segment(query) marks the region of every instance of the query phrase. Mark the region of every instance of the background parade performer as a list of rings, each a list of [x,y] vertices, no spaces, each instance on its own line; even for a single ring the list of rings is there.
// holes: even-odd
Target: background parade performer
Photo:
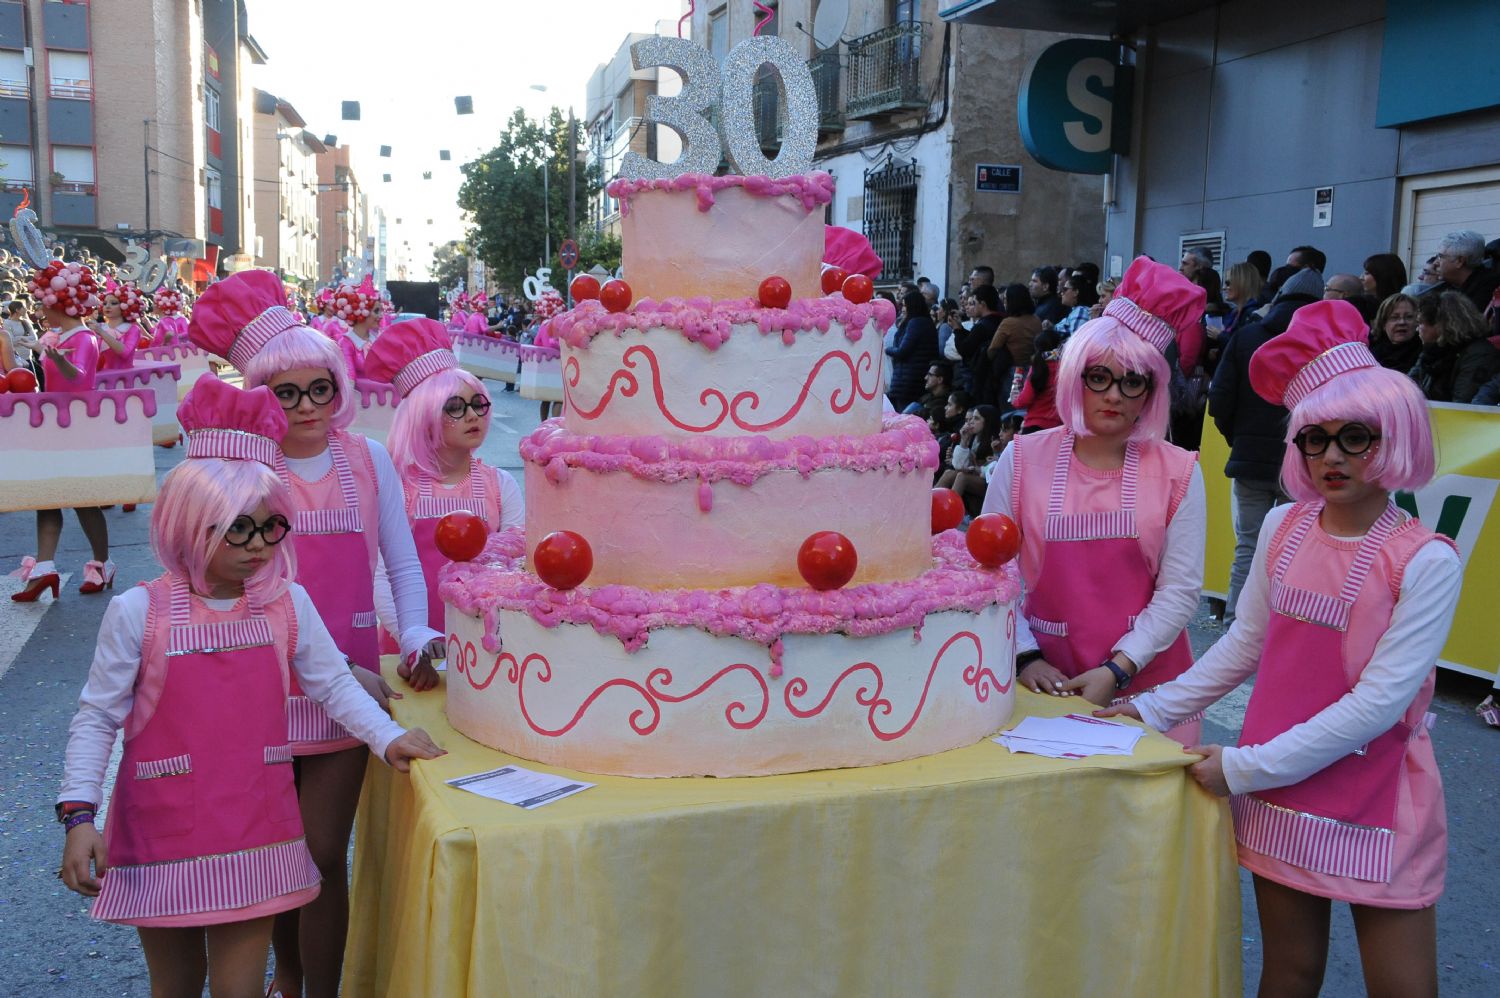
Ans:
[[[71,890],[97,898],[92,917],[137,926],[155,994],[198,994],[208,976],[216,993],[259,994],[274,914],[303,904],[318,894],[319,872],[309,853],[296,805],[285,702],[289,666],[305,689],[390,764],[404,771],[410,759],[441,755],[423,731],[406,732],[387,717],[353,678],[302,588],[290,582],[296,563],[288,537],[292,512],[290,493],[272,470],[287,421],[270,390],[240,391],[206,375],[178,409],[188,440],[188,459],[167,475],[152,514],[151,544],[165,574],[112,600],[100,628],[93,664],[70,730],[58,817],[67,830],[60,876]],[[112,745],[123,728],[125,745],[104,836],[93,826]]]
[[[1020,566],[1026,589],[1017,663],[1021,684],[1037,692],[1080,694],[1100,705],[1175,678],[1193,664],[1186,627],[1198,605],[1205,545],[1206,502],[1196,455],[1164,442],[1169,415],[1167,351],[1180,328],[1200,321],[1206,293],[1175,271],[1142,257],[1131,264],[1105,314],[1079,328],[1066,345],[1058,372],[1057,403],[1063,426],[1016,438],[1000,460],[986,495],[985,512],[1002,511],[1016,520],[1022,535]],[[1196,743],[1201,723],[1195,717],[1170,733],[1185,744]]]
[[[47,391],[85,393],[94,391],[100,352],[99,341],[84,322],[100,305],[99,289],[92,271],[84,265],[55,260],[32,274],[29,289],[42,311],[48,331],[38,340]],[[53,560],[60,541],[63,519],[61,509],[37,510],[37,555],[25,558],[16,574],[27,584],[10,598],[16,602],[34,602],[49,588],[56,599],[61,581]],[[93,559],[86,563],[80,593],[93,594],[112,587],[116,566],[109,559],[107,523],[99,507],[75,507],[75,513],[92,549]]]
[[[432,652],[442,656],[442,635],[427,626],[425,582],[406,516],[400,480],[383,447],[345,429],[353,419],[353,398],[342,357],[331,340],[303,325],[284,307],[285,291],[278,277],[266,271],[246,271],[212,285],[196,303],[191,329],[194,342],[228,359],[252,385],[269,385],[289,417],[278,471],[294,496],[298,576],[337,644],[378,691],[379,683],[373,577],[378,554],[385,561],[395,595],[404,668],[419,667]],[[346,855],[366,761],[355,739],[294,687],[289,708],[302,814],[311,850],[324,879],[323,893],[302,911],[279,916],[275,936],[278,987],[307,995],[337,994],[348,916]]]
[[[1251,362],[1252,385],[1268,401],[1291,409],[1281,482],[1296,502],[1269,512],[1233,626],[1185,676],[1129,704],[1099,713],[1135,715],[1159,730],[1206,707],[1254,674],[1256,678],[1238,747],[1205,746],[1192,774],[1207,790],[1231,797],[1240,863],[1253,873],[1264,948],[1261,995],[1317,995],[1327,962],[1331,899],[1350,902],[1367,986],[1374,994],[1437,995],[1436,902],[1444,887],[1447,839],[1443,791],[1428,730],[1437,663],[1462,589],[1462,565],[1454,547],[1393,504],[1391,492],[1424,487],[1434,473],[1433,441],[1424,396],[1407,376],[1382,368],[1368,347],[1366,325],[1353,305],[1333,299],[1299,309],[1286,332],[1259,348]]]

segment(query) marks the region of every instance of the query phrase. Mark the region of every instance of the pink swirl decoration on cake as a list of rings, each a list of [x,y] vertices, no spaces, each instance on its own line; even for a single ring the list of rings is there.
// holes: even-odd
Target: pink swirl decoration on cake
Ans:
[[[637,735],[646,736],[655,731],[662,719],[662,704],[681,704],[696,698],[715,685],[726,675],[742,671],[754,678],[761,692],[759,710],[749,717],[750,706],[742,699],[733,700],[724,708],[725,721],[735,730],[751,730],[761,723],[769,712],[770,700],[769,687],[759,671],[744,663],[732,664],[721,669],[688,693],[674,694],[664,689],[673,682],[672,672],[665,668],[654,669],[647,676],[644,684],[622,677],[608,680],[596,687],[575,710],[566,724],[555,728],[545,727],[532,717],[526,698],[525,682],[527,671],[535,662],[537,668],[533,674],[538,684],[551,683],[553,667],[544,655],[533,653],[518,661],[514,655],[502,652],[496,662],[508,662],[507,680],[517,688],[517,702],[523,717],[532,731],[545,737],[561,737],[573,729],[601,696],[611,689],[624,689],[639,694],[645,705],[630,712],[627,722]]]
[[[891,730],[884,729],[876,720],[877,714],[888,718],[895,710],[890,699],[883,696],[884,676],[880,668],[872,662],[861,662],[849,667],[835,679],[822,699],[810,709],[797,706],[792,700],[807,696],[810,684],[800,675],[787,682],[783,698],[787,710],[799,719],[809,719],[818,716],[829,706],[843,681],[857,672],[869,672],[873,680],[873,688],[867,683],[857,688],[854,702],[868,709],[866,720],[871,731],[880,741],[893,741],[905,735],[916,724],[924,708],[935,673],[949,650],[958,642],[966,639],[973,644],[977,659],[974,665],[965,669],[965,676],[982,661],[982,645],[978,636],[970,631],[961,631],[949,638],[935,656],[924,681],[921,694],[910,718],[901,727]]]
[[[447,659],[450,666],[469,683],[474,690],[483,690],[488,687],[498,673],[501,660],[497,657],[487,677],[481,682],[476,680],[478,661],[477,650],[472,642],[461,642],[457,635],[450,633],[447,644]]]
[[[1015,678],[1013,657],[1003,670],[1009,677],[1003,682],[988,668],[983,666],[982,662],[966,668],[962,674],[963,682],[973,689],[976,701],[985,703],[993,691],[1002,695],[1009,692]],[[1007,614],[1005,647],[1010,647],[1015,635],[1016,610],[1012,604]]]
[[[849,411],[858,399],[873,400],[880,391],[882,362],[873,360],[869,354],[861,354],[857,361],[843,350],[833,350],[820,357],[806,377],[797,397],[789,409],[778,417],[764,422],[753,422],[740,412],[743,407],[754,412],[761,404],[761,396],[753,390],[742,391],[730,400],[717,388],[704,388],[698,397],[698,404],[706,410],[716,406],[717,412],[710,412],[707,422],[691,423],[672,411],[666,401],[660,363],[654,351],[646,345],[638,344],[625,349],[620,367],[612,375],[598,402],[591,407],[580,405],[574,393],[582,375],[577,357],[569,356],[564,364],[564,398],[569,411],[586,421],[595,420],[607,409],[617,389],[622,398],[635,397],[641,385],[635,374],[638,359],[644,359],[650,370],[652,392],[659,414],[673,426],[686,432],[703,433],[717,429],[728,419],[737,427],[748,432],[759,432],[784,426],[798,415],[807,401],[818,377],[830,362],[842,363],[851,380],[847,388],[841,382],[827,394],[831,413],[842,415]],[[870,385],[866,385],[861,376],[873,371]]]

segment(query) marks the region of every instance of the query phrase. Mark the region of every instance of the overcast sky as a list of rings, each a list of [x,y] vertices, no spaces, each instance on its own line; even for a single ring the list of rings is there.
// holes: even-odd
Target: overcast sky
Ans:
[[[332,133],[353,150],[355,173],[374,202],[386,208],[392,256],[407,241],[418,278],[432,259],[431,246],[464,235],[456,203],[461,164],[494,145],[505,120],[518,105],[536,118],[553,105],[584,115],[587,83],[596,66],[611,59],[629,32],[651,32],[659,19],[676,19],[687,9],[684,0],[303,0],[247,0],[251,32],[270,58],[251,75],[254,85],[292,103],[318,137]],[[341,101],[360,101],[361,121],[341,121]],[[473,97],[474,115],[456,115],[454,96]],[[392,158],[378,157],[380,145],[392,145]],[[450,163],[438,159],[442,148],[453,151]],[[529,89],[534,83],[547,86],[546,94]],[[433,180],[421,180],[423,171],[432,171]]]

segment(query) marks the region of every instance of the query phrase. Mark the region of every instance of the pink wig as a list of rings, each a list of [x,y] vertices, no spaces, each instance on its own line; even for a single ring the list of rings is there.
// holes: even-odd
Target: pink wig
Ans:
[[[1082,380],[1083,372],[1111,357],[1126,370],[1150,376],[1152,380],[1140,418],[1130,436],[1134,440],[1163,439],[1169,420],[1170,370],[1163,353],[1112,316],[1104,316],[1083,324],[1065,343],[1057,376],[1056,399],[1058,412],[1066,426],[1077,435],[1089,435],[1084,412],[1085,387]]]
[[[414,468],[433,477],[440,477],[442,473],[438,463],[438,454],[443,445],[443,404],[450,398],[476,389],[488,400],[489,394],[479,379],[465,370],[455,368],[442,371],[426,378],[410,392],[397,408],[388,438],[388,447],[396,469],[404,477]]]
[[[253,357],[244,372],[247,387],[252,388],[267,384],[278,374],[302,368],[326,368],[337,388],[337,400],[331,423],[334,429],[345,429],[354,419],[354,393],[342,354],[331,339],[307,326],[296,326],[287,329],[271,338]]]
[[[265,501],[271,511],[293,522],[295,511],[290,492],[270,468],[256,461],[199,458],[183,461],[165,477],[152,511],[150,542],[155,557],[166,569],[187,580],[196,592],[207,595],[209,588],[205,570],[233,520]],[[294,545],[286,540],[271,548],[271,560],[247,581],[247,591],[263,604],[278,598],[296,574]]]
[[[1430,481],[1435,471],[1434,445],[1426,401],[1419,387],[1406,374],[1382,368],[1366,368],[1338,375],[1310,393],[1290,412],[1281,477],[1284,489],[1296,500],[1309,501],[1321,498],[1308,471],[1308,461],[1290,440],[1304,427],[1327,422],[1362,422],[1382,435],[1369,452],[1367,478],[1388,491],[1419,489]]]

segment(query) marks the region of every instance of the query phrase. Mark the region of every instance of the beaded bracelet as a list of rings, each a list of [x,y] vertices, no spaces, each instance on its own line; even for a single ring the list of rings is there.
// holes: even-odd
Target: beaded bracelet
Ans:
[[[95,819],[95,812],[88,810],[79,810],[70,813],[64,820],[64,824],[65,832],[69,832],[78,825],[85,823],[93,823]]]

